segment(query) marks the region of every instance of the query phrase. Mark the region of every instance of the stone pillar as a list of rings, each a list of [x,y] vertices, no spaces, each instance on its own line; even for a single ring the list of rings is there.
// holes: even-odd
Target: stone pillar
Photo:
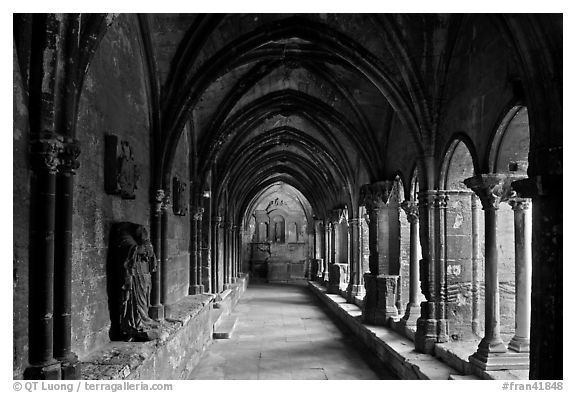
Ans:
[[[515,323],[516,329],[514,337],[510,341],[508,348],[516,352],[530,353],[530,322],[531,278],[532,263],[531,248],[532,224],[531,216],[530,199],[515,198],[508,201],[514,211],[515,264]]]
[[[203,276],[203,272],[202,265],[203,267],[202,256],[202,252],[201,248],[202,240],[203,224],[202,226],[204,209],[203,207],[198,207],[197,211],[198,215],[197,223],[196,246],[196,274],[197,272],[196,282],[199,288],[198,291],[200,293],[204,293]]]
[[[349,302],[353,302],[355,297],[363,294],[363,288],[360,277],[361,271],[361,254],[360,237],[359,218],[352,218],[348,220],[350,239],[349,247],[350,259],[350,277],[347,292]]]
[[[475,335],[480,336],[480,272],[479,270],[481,258],[480,241],[480,216],[479,218],[480,211],[478,202],[480,201],[474,193],[471,197],[472,245],[472,331]]]
[[[341,285],[344,283],[346,268],[345,264],[334,263],[329,265],[329,281],[327,287],[327,292],[331,294],[339,294]]]
[[[323,264],[322,281],[325,283],[327,283],[329,279],[329,270],[328,266],[332,263],[333,259],[332,258],[332,237],[333,227],[331,222],[328,222],[325,226],[325,239],[326,237],[325,246],[326,251],[325,254],[326,257]]]
[[[60,365],[54,357],[54,322],[53,318],[54,310],[54,255],[55,247],[54,243],[56,198],[56,175],[59,162],[58,156],[62,148],[62,142],[56,139],[55,135],[48,133],[31,142],[31,150],[33,174],[33,180],[31,196],[32,212],[31,234],[30,277],[29,332],[29,365],[24,374],[24,379],[61,379]]]
[[[201,263],[199,263],[199,228],[202,224],[202,217],[204,209],[201,207],[197,207],[192,211],[191,218],[191,239],[190,262],[190,271],[189,276],[190,278],[189,295],[194,295],[203,293],[199,271],[201,271]]]
[[[161,255],[162,255],[162,224],[163,206],[166,196],[164,190],[159,189],[155,191],[152,221],[151,225],[152,233],[151,240],[157,260],[158,265],[156,271],[151,273],[151,277],[152,285],[150,299],[151,305],[149,309],[149,315],[152,319],[159,320],[163,319],[164,315],[164,310],[161,301],[161,271],[163,263]]]
[[[223,247],[224,255],[223,262],[224,284],[224,290],[229,289],[231,285],[230,263],[231,259],[230,228],[230,223],[226,221],[223,225]]]
[[[369,259],[370,274],[364,274],[365,294],[362,311],[364,320],[368,323],[379,324],[384,324],[388,317],[397,315],[396,303],[398,276],[389,274],[391,269],[389,252],[390,246],[387,205],[391,198],[394,185],[394,181],[382,181],[376,183],[362,186],[360,200],[366,207],[368,213],[370,260]]]
[[[498,268],[498,248],[497,237],[498,219],[497,212],[500,202],[510,197],[511,189],[511,178],[500,174],[482,174],[467,179],[463,182],[477,194],[482,204],[485,216],[485,329],[485,336],[481,341],[476,352],[469,359],[474,369],[485,370],[495,370],[507,368],[511,368],[516,361],[509,359],[506,353],[507,349],[500,335],[500,302]]]
[[[362,314],[364,322],[370,324],[385,325],[389,318],[394,318],[398,316],[398,311],[396,305],[396,301],[398,288],[399,276],[395,275],[383,275],[375,276],[371,274],[364,274],[364,280],[366,289],[366,293],[362,309]]]
[[[359,295],[364,295],[364,273],[368,272],[369,270],[370,249],[369,248],[369,232],[368,223],[369,219],[367,214],[364,214],[362,218],[361,217],[359,222],[360,230],[360,253],[361,263],[360,261],[361,270],[359,276],[360,276],[361,294]]]
[[[537,150],[530,162],[530,178],[514,182],[513,186],[519,197],[531,199],[532,211],[532,267],[530,345],[530,379],[563,379],[563,373],[563,208],[562,147],[550,147]]]
[[[438,190],[434,199],[435,221],[435,231],[438,235],[435,249],[436,253],[435,262],[435,290],[437,294],[436,310],[437,330],[436,342],[448,342],[448,321],[446,313],[447,301],[447,274],[446,270],[447,260],[447,250],[446,243],[447,239],[446,226],[446,213],[448,201],[448,196],[444,190]]]
[[[410,226],[410,274],[409,299],[403,319],[405,322],[406,326],[410,326],[415,327],[417,319],[420,315],[420,305],[418,302],[418,294],[420,289],[419,280],[419,262],[418,255],[419,239],[418,216],[418,206],[416,202],[410,201],[405,201],[400,205],[405,212]]]
[[[237,282],[238,274],[238,268],[237,261],[238,263],[237,242],[237,226],[232,224],[231,224],[229,228],[230,244],[231,248],[230,269],[230,283],[232,284]]]
[[[420,269],[421,289],[426,299],[421,305],[421,314],[417,321],[417,329],[415,335],[415,347],[417,351],[425,353],[433,353],[435,343],[447,341],[446,298],[446,279],[445,264],[446,260],[445,237],[445,212],[447,204],[447,196],[444,192],[435,190],[419,191],[419,223],[424,219],[424,227],[421,231],[423,257],[420,263]]]
[[[169,252],[167,234],[168,236],[168,223],[169,213],[171,209],[171,198],[169,193],[165,193],[161,208],[162,212],[161,217],[161,237],[160,241],[161,245],[161,255],[157,255],[157,259],[160,260],[160,264],[159,269],[161,270],[160,279],[160,301],[159,303],[162,308],[162,315],[158,314],[153,314],[155,315],[154,319],[161,319],[166,317],[168,312],[167,307],[166,308],[169,287],[168,280],[168,268]]]
[[[202,283],[204,287],[204,291],[207,293],[213,293],[212,282],[212,260],[211,249],[212,235],[213,231],[211,225],[211,216],[210,203],[209,199],[205,199],[204,207],[207,218],[202,221],[203,228],[202,233],[202,237],[200,243],[200,250],[202,257]]]
[[[219,279],[221,259],[220,256],[222,244],[221,243],[222,221],[222,217],[218,216],[215,216],[212,221],[212,228],[213,234],[212,239],[213,243],[212,248],[212,293],[219,293],[222,289],[220,285]]]
[[[73,189],[75,170],[79,168],[79,163],[77,159],[80,153],[78,141],[74,140],[69,140],[64,143],[60,156],[60,162],[58,166],[56,202],[56,214],[59,218],[56,222],[55,231],[55,265],[54,288],[54,356],[61,364],[62,379],[80,379],[80,364],[76,355],[71,350],[71,309],[72,238],[73,198]]]
[[[316,227],[318,232],[317,236],[318,246],[318,254],[316,260],[318,264],[318,269],[316,277],[311,277],[311,279],[319,282],[323,282],[323,275],[325,259],[325,237],[324,222],[319,220],[317,227]]]

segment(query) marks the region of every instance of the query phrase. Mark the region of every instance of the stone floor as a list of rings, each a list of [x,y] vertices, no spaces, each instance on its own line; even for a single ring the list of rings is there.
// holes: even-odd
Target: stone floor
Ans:
[[[324,380],[331,379],[352,380],[397,379],[392,373],[381,366],[374,367],[375,361],[350,334],[336,326],[326,313],[323,307],[304,285],[294,284],[251,284],[233,312],[239,318],[232,339],[215,340],[203,356],[198,366],[190,374],[189,379],[214,380],[228,380],[232,379],[251,380]]]

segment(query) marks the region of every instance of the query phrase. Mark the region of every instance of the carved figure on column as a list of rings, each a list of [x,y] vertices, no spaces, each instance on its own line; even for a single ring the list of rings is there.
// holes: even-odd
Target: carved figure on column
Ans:
[[[147,230],[144,226],[129,222],[122,222],[114,225],[111,232],[108,276],[109,288],[109,300],[112,323],[111,332],[111,338],[129,341],[147,341],[158,337],[153,330],[160,325],[148,316],[150,304],[151,280],[150,272],[155,272],[157,268],[157,262]]]

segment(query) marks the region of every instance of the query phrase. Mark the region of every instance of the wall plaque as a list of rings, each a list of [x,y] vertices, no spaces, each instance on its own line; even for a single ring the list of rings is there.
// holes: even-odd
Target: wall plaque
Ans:
[[[109,194],[118,195],[125,199],[135,199],[135,192],[140,175],[140,171],[135,161],[132,148],[127,141],[121,140],[115,135],[111,134],[105,134],[105,191]]]

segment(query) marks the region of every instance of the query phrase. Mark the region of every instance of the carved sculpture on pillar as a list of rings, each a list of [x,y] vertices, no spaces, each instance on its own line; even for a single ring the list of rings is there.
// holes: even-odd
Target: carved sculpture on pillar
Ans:
[[[157,338],[159,324],[148,316],[150,304],[151,280],[150,272],[155,272],[157,268],[157,262],[147,230],[144,226],[129,222],[121,222],[115,224],[111,230],[110,251],[108,266],[109,303],[112,323],[110,335],[112,340],[141,341],[147,341]]]

